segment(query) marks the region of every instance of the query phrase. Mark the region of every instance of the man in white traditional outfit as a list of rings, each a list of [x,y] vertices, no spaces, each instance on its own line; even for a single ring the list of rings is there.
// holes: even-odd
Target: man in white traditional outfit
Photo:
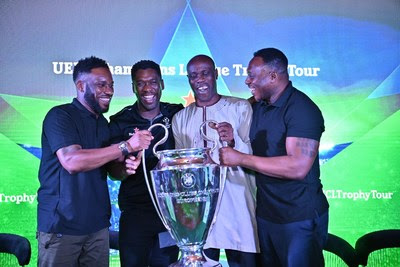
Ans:
[[[218,94],[216,82],[218,74],[214,61],[207,55],[197,55],[190,60],[187,65],[188,80],[195,96],[195,102],[174,115],[172,123],[173,132],[177,149],[181,148],[204,147],[212,147],[211,143],[204,141],[200,134],[199,127],[205,120],[213,120],[219,123],[215,125],[211,125],[213,129],[207,127],[206,135],[212,139],[219,140],[217,147],[212,154],[212,159],[219,164],[218,149],[223,146],[223,142],[239,151],[251,154],[252,152],[249,136],[252,114],[252,109],[247,100]],[[220,249],[224,249],[227,257],[229,266],[257,266],[256,259],[259,248],[255,215],[255,179],[253,174],[239,167],[228,167],[227,172],[227,177],[218,214],[207,239],[205,247],[205,253],[207,257],[215,261],[219,260]]]

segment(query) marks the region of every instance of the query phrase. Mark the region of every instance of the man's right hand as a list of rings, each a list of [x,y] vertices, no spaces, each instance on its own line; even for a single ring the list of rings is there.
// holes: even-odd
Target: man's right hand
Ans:
[[[150,145],[151,142],[154,138],[151,133],[150,131],[144,130],[139,130],[141,131],[136,131],[133,136],[128,139],[127,141],[129,145],[129,149],[131,153],[145,149],[147,149]]]
[[[241,161],[244,154],[230,147],[223,147],[219,149],[219,153],[220,163],[222,165],[233,167],[234,166],[241,166]]]

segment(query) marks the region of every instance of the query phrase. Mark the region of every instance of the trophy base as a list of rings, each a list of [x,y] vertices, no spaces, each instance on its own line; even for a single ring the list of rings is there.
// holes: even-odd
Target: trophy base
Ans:
[[[180,246],[181,256],[178,261],[168,266],[171,267],[222,267],[222,265],[218,262],[208,258],[203,254],[203,245],[191,245],[187,246]]]
[[[219,263],[215,261],[205,261],[199,260],[201,261],[195,260],[187,260],[181,259],[179,261],[169,265],[169,267],[221,267],[223,266]]]

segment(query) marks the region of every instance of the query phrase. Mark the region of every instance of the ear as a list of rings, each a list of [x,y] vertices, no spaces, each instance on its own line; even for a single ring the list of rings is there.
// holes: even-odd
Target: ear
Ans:
[[[164,82],[162,78],[160,81],[160,86],[161,90],[164,90],[165,86],[164,88]]]
[[[215,72],[215,78],[217,81],[218,77],[218,71],[216,67]]]
[[[132,82],[132,90],[135,95],[137,94],[137,88],[135,82]]]
[[[278,76],[277,72],[274,71],[270,73],[271,79],[272,80],[276,80]]]
[[[79,92],[82,93],[85,91],[85,84],[82,80],[78,80],[76,83],[76,87]]]

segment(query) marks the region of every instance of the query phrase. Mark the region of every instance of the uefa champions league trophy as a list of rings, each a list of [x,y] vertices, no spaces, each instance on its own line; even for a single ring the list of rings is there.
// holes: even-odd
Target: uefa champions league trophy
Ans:
[[[213,148],[194,148],[156,151],[156,147],[166,141],[168,137],[168,130],[163,124],[154,124],[148,130],[158,126],[164,127],[165,132],[165,136],[153,146],[153,152],[159,159],[159,163],[155,169],[151,171],[151,186],[147,176],[144,153],[142,160],[145,177],[150,196],[157,212],[164,225],[176,242],[180,250],[180,257],[178,261],[169,266],[189,266],[193,267],[208,266],[222,266],[218,263],[208,263],[203,255],[203,249],[210,227],[214,221],[214,216],[219,206],[220,199],[225,181],[226,177],[226,167],[220,166],[214,163],[210,156],[211,151],[215,149],[217,141],[209,139],[203,132],[203,126],[207,123],[217,123],[214,121],[206,121],[200,127],[201,134],[204,139],[213,143]]]

